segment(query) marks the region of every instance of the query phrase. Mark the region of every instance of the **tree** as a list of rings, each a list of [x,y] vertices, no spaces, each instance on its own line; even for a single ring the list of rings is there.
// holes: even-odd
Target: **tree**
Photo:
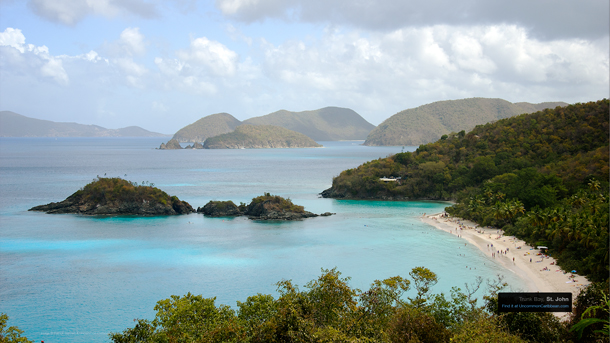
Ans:
[[[33,341],[28,340],[27,337],[22,337],[23,331],[18,328],[19,327],[13,326],[7,327],[8,323],[9,317],[6,313],[0,313],[0,343],[18,342],[19,343],[33,343]]]
[[[417,295],[414,299],[410,299],[414,307],[418,308],[423,306],[427,301],[426,295],[430,289],[430,287],[434,286],[438,281],[436,274],[424,267],[415,267],[409,274],[413,280],[415,287],[417,291]]]

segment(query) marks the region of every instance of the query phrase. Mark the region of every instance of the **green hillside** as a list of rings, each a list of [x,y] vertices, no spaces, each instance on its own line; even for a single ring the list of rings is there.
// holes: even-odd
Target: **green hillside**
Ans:
[[[316,147],[322,147],[310,138],[300,133],[276,126],[266,125],[240,125],[232,132],[208,138],[204,143],[204,148],[209,149],[240,149],[263,148],[293,148]]]
[[[435,143],[422,145],[413,153],[407,152],[365,163],[357,168],[344,171],[333,179],[332,187],[321,194],[326,197],[364,199],[423,199],[456,200],[457,204],[446,209],[450,214],[473,220],[481,225],[496,226],[533,244],[549,246],[551,253],[566,270],[574,269],[596,281],[608,279],[609,177],[609,101],[605,99],[600,101],[555,108],[505,119],[477,127],[467,134],[463,131],[443,137]],[[393,178],[397,181],[381,181],[383,177]]]
[[[441,101],[402,111],[384,121],[369,134],[364,144],[370,146],[415,146],[438,140],[442,135],[463,130],[471,130],[477,125],[483,124],[493,121],[514,116],[519,114],[535,112],[548,108],[567,105],[566,103],[556,102],[533,104],[523,102],[514,104],[502,99],[472,98],[468,99]]]
[[[303,134],[317,141],[358,140],[362,140],[366,138],[370,131],[374,129],[374,125],[369,123],[357,113],[351,109],[335,107],[326,107],[321,109],[311,111],[293,112],[282,110],[264,116],[251,118],[244,121],[244,124],[259,125],[271,125],[283,127]]]
[[[175,133],[173,138],[181,142],[204,142],[207,138],[230,132],[242,123],[238,119],[227,113],[218,113],[204,117],[193,123],[186,126]]]

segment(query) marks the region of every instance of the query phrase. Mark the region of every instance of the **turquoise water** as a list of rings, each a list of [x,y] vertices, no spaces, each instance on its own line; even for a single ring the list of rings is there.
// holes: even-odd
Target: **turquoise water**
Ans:
[[[301,286],[320,275],[320,269],[337,267],[344,275],[352,277],[351,285],[365,290],[373,280],[399,275],[407,276],[412,267],[426,266],[439,275],[440,281],[431,291],[447,293],[451,287],[473,282],[477,276],[492,277],[505,271],[473,247],[466,246],[456,237],[423,224],[417,219],[423,213],[440,212],[448,204],[440,202],[383,202],[322,199],[316,194],[330,186],[333,177],[366,161],[399,152],[401,147],[364,147],[358,142],[322,142],[324,149],[217,150],[162,151],[153,149],[162,142],[158,139],[0,139],[0,311],[10,315],[9,325],[18,325],[31,340],[50,342],[107,342],[107,333],[131,327],[135,318],[153,319],[155,301],[189,292],[217,298],[217,304],[232,305],[256,293],[275,294],[275,282],[288,278]],[[247,202],[264,192],[286,196],[313,212],[336,212],[336,216],[312,218],[296,222],[265,223],[239,218],[206,218],[196,214],[172,217],[88,217],[27,212],[31,206],[62,200],[97,176],[105,174],[139,182],[146,181],[198,207],[210,200],[229,200]],[[505,275],[515,290],[523,285],[513,275]]]

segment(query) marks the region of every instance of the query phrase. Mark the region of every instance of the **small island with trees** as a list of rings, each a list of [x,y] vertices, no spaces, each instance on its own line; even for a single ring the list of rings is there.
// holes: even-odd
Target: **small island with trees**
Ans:
[[[87,215],[128,215],[151,216],[188,214],[195,211],[187,202],[179,200],[177,196],[171,196],[150,184],[137,184],[117,177],[115,178],[98,178],[81,189],[71,195],[63,201],[32,207],[29,211],[40,211],[52,214],[62,214],[69,213]]]
[[[305,211],[303,206],[297,205],[290,200],[277,195],[272,195],[266,192],[264,195],[253,198],[250,204],[240,203],[239,207],[232,201],[210,201],[204,206],[197,209],[197,212],[210,217],[223,217],[246,216],[250,219],[257,220],[299,220],[312,217],[317,217],[318,215],[308,211]],[[329,216],[333,214],[329,212],[325,212],[319,216]]]

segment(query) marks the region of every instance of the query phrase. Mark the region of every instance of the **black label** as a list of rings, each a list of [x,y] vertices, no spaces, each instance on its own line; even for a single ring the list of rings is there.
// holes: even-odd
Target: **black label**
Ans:
[[[572,293],[503,293],[498,293],[498,300],[499,312],[572,312]]]

